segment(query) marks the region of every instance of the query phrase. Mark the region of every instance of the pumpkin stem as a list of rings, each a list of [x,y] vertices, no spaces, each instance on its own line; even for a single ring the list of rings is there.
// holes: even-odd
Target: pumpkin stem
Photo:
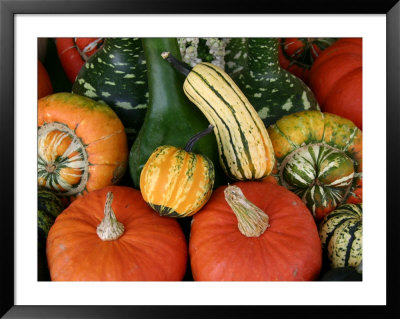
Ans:
[[[195,144],[199,139],[208,134],[213,130],[214,126],[210,124],[207,129],[204,130],[198,133],[192,137],[190,139],[187,143],[184,149],[187,152],[191,152],[192,149]]]
[[[97,229],[97,233],[101,240],[106,241],[116,240],[118,238],[123,234],[124,230],[124,225],[117,221],[116,217],[112,209],[111,205],[113,198],[113,193],[108,191],[105,204],[104,213],[104,218],[98,226]]]
[[[258,237],[264,233],[269,226],[269,218],[267,214],[247,199],[240,188],[234,185],[229,185],[224,191],[226,201],[232,209],[236,216],[238,220],[238,227],[240,232],[247,237]]]
[[[180,61],[173,56],[170,52],[162,52],[161,54],[162,58],[168,61],[175,69],[186,77],[190,72],[192,69],[190,66],[185,63]]]

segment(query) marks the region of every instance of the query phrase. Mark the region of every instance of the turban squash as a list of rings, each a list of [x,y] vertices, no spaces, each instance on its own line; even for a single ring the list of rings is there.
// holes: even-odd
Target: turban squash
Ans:
[[[56,93],[38,100],[38,185],[53,190],[56,194],[65,198],[73,198],[86,192],[117,183],[122,177],[127,168],[128,150],[126,133],[120,120],[112,109],[104,104],[93,101],[89,98],[69,93]]]
[[[320,220],[331,211],[344,202],[355,203],[360,203],[362,199],[362,132],[349,120],[333,114],[310,110],[285,116],[269,127],[268,130],[277,160],[274,170],[272,175],[284,186],[298,195],[304,201],[316,220]]]
[[[58,217],[49,232],[47,240],[47,258],[52,281],[181,281],[185,273],[187,262],[187,245],[183,232],[175,219],[160,216],[151,209],[143,200],[139,191],[125,186],[110,186],[86,194],[73,201]]]
[[[293,193],[274,183],[251,181],[235,183],[227,187],[223,186],[216,189],[208,202],[201,211],[193,216],[189,244],[189,249],[191,268],[194,280],[199,281],[301,281],[314,280],[318,277],[322,263],[322,254],[321,245],[316,224],[303,202]]]

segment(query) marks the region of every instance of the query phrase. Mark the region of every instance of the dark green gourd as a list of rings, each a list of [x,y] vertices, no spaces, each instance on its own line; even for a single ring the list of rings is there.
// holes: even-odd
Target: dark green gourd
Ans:
[[[38,231],[38,281],[49,281],[50,279],[46,256],[46,245],[47,235],[57,216],[63,211],[64,207],[61,201],[54,193],[49,190],[40,188],[38,191],[38,211],[37,215]]]
[[[335,268],[329,269],[326,273],[322,274],[319,280],[320,281],[362,281],[362,273],[357,272],[356,268],[350,267],[343,267],[339,268]]]
[[[247,39],[239,38],[232,38],[226,48],[225,65],[225,69],[249,100],[263,121],[266,127],[272,124],[285,115],[306,110],[319,110],[318,102],[309,88],[304,82],[280,66],[278,58],[278,38],[251,38]]]
[[[130,174],[135,188],[140,188],[140,174],[143,167],[152,153],[158,146],[167,145],[184,148],[188,140],[197,133],[207,128],[209,124],[207,120],[197,107],[190,102],[184,94],[183,89],[184,77],[173,69],[166,60],[161,57],[161,52],[168,51],[180,59],[180,52],[176,38],[147,38],[142,41],[148,68],[149,100],[149,106],[141,129],[131,149],[129,159]],[[199,154],[206,155],[213,162],[215,169],[215,180],[214,187],[221,185],[226,178],[219,163],[218,149],[215,134],[209,134],[198,141],[192,151]]]
[[[103,46],[92,56],[89,59],[82,68],[75,81],[72,89],[73,93],[84,95],[98,101],[102,101],[109,105],[116,113],[121,120],[125,128],[129,141],[132,143],[143,123],[148,103],[148,93],[146,61],[144,57],[143,47],[139,38],[106,38]]]

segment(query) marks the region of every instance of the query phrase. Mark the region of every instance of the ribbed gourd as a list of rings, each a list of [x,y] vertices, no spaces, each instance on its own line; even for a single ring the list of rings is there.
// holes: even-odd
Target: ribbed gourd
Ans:
[[[316,220],[320,220],[331,211],[344,203],[360,203],[362,199],[362,132],[349,120],[333,114],[316,111],[304,111],[285,116],[269,127],[268,132],[273,145],[277,163],[271,176],[276,177],[280,184],[297,194],[304,201]]]
[[[144,200],[156,211],[162,216],[177,217],[183,217],[192,216],[203,207],[210,197],[213,189],[215,174],[213,162],[206,156],[191,151],[194,144],[203,136],[211,132],[213,128],[211,124],[207,129],[197,134],[191,138],[184,149],[169,145],[160,146],[153,152],[143,168],[140,178],[140,189]]]
[[[175,68],[186,76],[183,86],[185,94],[201,111],[214,127],[214,132],[218,145],[221,166],[229,177],[234,180],[256,180],[261,179],[270,174],[275,163],[273,148],[265,126],[255,110],[246,97],[231,78],[219,67],[207,62],[200,63],[191,68],[177,60],[168,52],[164,52],[162,57],[169,61]]]
[[[38,185],[54,191],[60,198],[73,200],[84,193],[110,185],[119,183],[127,168],[128,152],[127,137],[122,123],[113,110],[106,104],[97,102],[87,97],[70,93],[55,93],[38,100]]]
[[[340,206],[325,217],[319,225],[319,233],[324,254],[328,259],[332,268],[351,267],[355,268],[359,267],[362,261],[362,204],[345,204]]]
[[[229,42],[226,48],[225,63],[225,69],[246,96],[257,112],[263,121],[266,127],[274,123],[283,116],[297,112],[307,110],[319,110],[319,105],[311,89],[300,79],[288,71],[281,67],[278,56],[279,38],[232,38]]]

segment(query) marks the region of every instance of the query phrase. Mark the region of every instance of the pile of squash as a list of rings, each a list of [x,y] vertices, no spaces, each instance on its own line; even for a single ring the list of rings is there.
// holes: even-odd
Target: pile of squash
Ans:
[[[183,62],[177,38],[64,38],[44,39],[47,50],[38,63],[38,281],[275,281],[362,280],[362,136],[361,97],[362,47],[361,39],[311,39],[289,38],[225,39],[224,67],[200,59],[193,66]]]

